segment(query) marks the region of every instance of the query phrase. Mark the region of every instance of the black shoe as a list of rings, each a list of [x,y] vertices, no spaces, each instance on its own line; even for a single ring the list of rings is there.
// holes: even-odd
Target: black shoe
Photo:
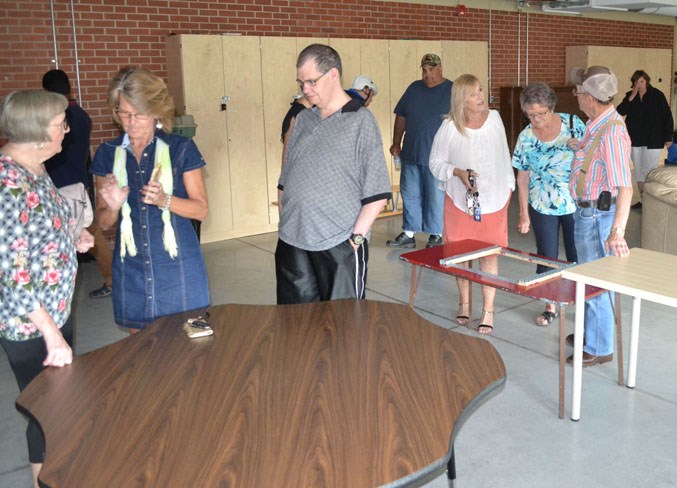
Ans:
[[[108,296],[112,294],[112,289],[104,283],[103,286],[97,289],[90,292],[89,295],[90,298],[103,298]]]
[[[416,244],[415,237],[407,237],[406,233],[402,232],[393,240],[389,240],[386,242],[386,246],[390,247],[408,249],[415,248]]]
[[[430,248],[436,246],[442,245],[443,243],[443,239],[441,235],[433,235],[431,234],[428,241],[426,245],[426,248]]]
[[[640,201],[636,203],[632,205],[631,204],[631,209],[637,210],[641,210],[642,208],[642,202]]]
[[[574,345],[574,334],[570,334],[566,336],[566,344],[573,347]],[[585,346],[585,337],[583,345]]]

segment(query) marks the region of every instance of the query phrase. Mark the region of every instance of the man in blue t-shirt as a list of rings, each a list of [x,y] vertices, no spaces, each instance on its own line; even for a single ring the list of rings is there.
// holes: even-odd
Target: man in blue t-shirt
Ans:
[[[444,194],[429,169],[429,156],[434,137],[444,118],[450,110],[452,82],[443,77],[440,57],[434,54],[427,54],[421,59],[422,79],[411,83],[394,109],[396,116],[394,127],[393,143],[390,149],[391,155],[401,158],[400,190],[403,202],[403,231],[393,240],[388,240],[386,245],[390,247],[403,248],[416,248],[415,232],[429,233],[428,247],[442,244]]]

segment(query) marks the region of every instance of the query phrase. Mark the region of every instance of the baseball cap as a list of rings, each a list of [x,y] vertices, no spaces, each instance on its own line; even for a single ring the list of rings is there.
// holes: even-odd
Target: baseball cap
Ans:
[[[439,56],[435,54],[430,53],[424,55],[421,60],[421,67],[425,65],[428,65],[434,67],[442,64]]]
[[[352,88],[357,90],[361,90],[365,87],[369,87],[374,93],[375,96],[378,92],[377,86],[371,79],[364,75],[358,75],[354,80],[352,84]]]
[[[584,90],[598,100],[604,102],[610,101],[617,94],[618,82],[616,75],[608,68],[603,66],[591,66],[587,68],[573,67],[569,74],[570,83],[583,86]]]

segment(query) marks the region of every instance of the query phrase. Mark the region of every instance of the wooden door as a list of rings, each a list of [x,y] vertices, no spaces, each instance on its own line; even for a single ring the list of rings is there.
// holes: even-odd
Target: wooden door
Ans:
[[[194,139],[207,164],[203,171],[210,209],[209,213],[201,228],[201,238],[204,243],[226,238],[234,229],[234,224],[232,208],[231,178],[226,119],[226,111],[221,110],[220,97],[225,95],[225,85],[223,65],[223,51],[220,36],[181,35],[169,37],[167,42],[168,64],[168,86],[175,100],[177,113],[193,115],[197,127]]]
[[[223,208],[217,208],[216,211],[231,209],[233,222],[233,233],[240,235],[248,235],[275,230],[269,226],[267,174],[264,130],[263,91],[259,37],[241,36],[223,36],[222,40],[225,95],[229,98],[226,114],[227,123],[228,150],[230,162],[231,184],[231,203]]]
[[[282,144],[281,139],[281,128],[282,122],[289,108],[294,96],[300,94],[296,80],[296,61],[299,53],[308,45],[314,43],[327,43],[327,39],[305,38],[260,37],[261,55],[261,67],[265,142],[267,183],[267,200],[269,217],[269,225],[275,229],[279,220],[279,212],[277,204],[277,186],[281,169]]]

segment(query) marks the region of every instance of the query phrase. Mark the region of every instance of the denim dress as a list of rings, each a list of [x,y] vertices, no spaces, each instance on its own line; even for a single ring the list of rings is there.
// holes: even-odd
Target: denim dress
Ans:
[[[91,171],[94,175],[101,176],[112,173],[116,147],[121,146],[127,150],[126,166],[130,191],[128,201],[130,206],[134,240],[137,248],[136,256],[126,255],[123,261],[120,256],[120,229],[118,224],[113,257],[113,299],[115,322],[121,326],[131,328],[144,328],[160,317],[210,305],[210,299],[206,269],[197,236],[190,219],[171,213],[171,220],[178,246],[178,255],[173,260],[164,248],[162,212],[157,206],[145,204],[141,201],[141,188],[148,183],[153,172],[156,144],[158,136],[169,145],[174,184],[173,195],[182,198],[188,197],[183,180],[183,173],[203,167],[205,163],[194,142],[182,136],[156,131],[155,137],[144,150],[141,160],[137,162],[126,134],[99,147],[92,162]]]

